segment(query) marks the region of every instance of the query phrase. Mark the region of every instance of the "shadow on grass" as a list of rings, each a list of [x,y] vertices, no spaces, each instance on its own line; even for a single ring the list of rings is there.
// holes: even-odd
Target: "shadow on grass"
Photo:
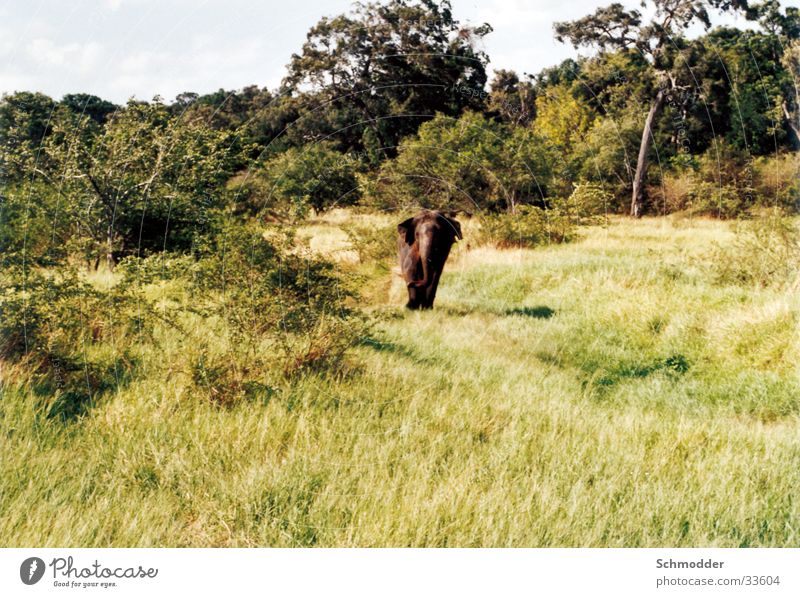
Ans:
[[[84,416],[96,405],[97,401],[109,393],[129,384],[132,379],[137,362],[129,359],[119,359],[114,362],[103,365],[84,363],[72,359],[49,356],[38,369],[38,380],[31,385],[31,391],[38,399],[48,418],[57,418],[64,422],[68,422]]]
[[[541,306],[516,308],[505,311],[504,315],[516,315],[539,319],[548,319],[553,317],[557,312],[549,307],[539,305]]]
[[[511,309],[501,310],[476,306],[467,307],[469,306],[448,304],[434,309],[456,316],[465,316],[473,314],[491,314],[499,317],[514,316],[521,316],[539,319],[548,319],[552,317],[556,314],[555,310],[547,306],[541,305],[533,307],[520,307]]]
[[[366,337],[359,342],[359,345],[370,348],[378,352],[404,357],[417,364],[435,365],[440,362],[430,357],[421,356],[418,352],[407,347],[390,341],[382,340],[372,337]]]
[[[416,355],[409,349],[393,342],[381,340],[373,337],[367,337],[361,340],[359,344],[377,351],[404,356],[408,358],[415,359]]]

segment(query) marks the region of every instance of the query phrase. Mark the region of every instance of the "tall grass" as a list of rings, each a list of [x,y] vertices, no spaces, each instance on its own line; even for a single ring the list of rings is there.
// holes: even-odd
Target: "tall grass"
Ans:
[[[140,355],[146,376],[131,380],[75,419],[47,418],[30,386],[15,382],[6,365],[0,411],[0,542],[7,546],[791,546],[800,546],[800,333],[800,299],[792,288],[720,279],[713,268],[720,247],[733,246],[735,237],[727,223],[660,219],[584,228],[579,242],[530,250],[501,250],[458,243],[445,270],[435,311],[403,313],[400,278],[372,265],[360,270],[371,290],[363,306],[381,321],[336,373],[312,373],[275,384],[271,391],[224,407],[196,393],[181,365],[184,346],[164,331],[160,350]],[[321,222],[317,235],[341,223]]]

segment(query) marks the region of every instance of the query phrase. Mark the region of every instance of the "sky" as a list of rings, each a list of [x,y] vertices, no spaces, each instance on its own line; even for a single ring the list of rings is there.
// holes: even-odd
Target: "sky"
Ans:
[[[323,16],[334,16],[350,9],[350,0],[73,0],[0,0],[0,94],[22,90],[43,92],[59,100],[66,93],[87,92],[121,104],[132,97],[146,101],[157,95],[169,101],[183,91],[206,93],[222,88],[230,90],[254,84],[262,87],[277,88],[292,53],[300,51],[307,30]],[[482,43],[491,60],[490,70],[505,68],[531,74],[577,54],[571,46],[554,41],[552,22],[578,18],[613,0],[452,0],[454,14],[462,23],[477,24],[489,22],[495,30]],[[741,17],[715,18],[715,23],[745,25]]]

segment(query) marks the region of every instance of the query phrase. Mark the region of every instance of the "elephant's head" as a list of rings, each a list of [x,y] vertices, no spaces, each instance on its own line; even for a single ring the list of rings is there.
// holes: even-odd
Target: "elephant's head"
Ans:
[[[425,210],[414,217],[406,220],[398,225],[398,232],[402,241],[415,249],[419,256],[423,274],[422,280],[412,280],[408,282],[408,287],[426,287],[430,284],[434,269],[443,267],[451,246],[455,241],[463,238],[460,224],[454,217],[454,212],[445,213]]]

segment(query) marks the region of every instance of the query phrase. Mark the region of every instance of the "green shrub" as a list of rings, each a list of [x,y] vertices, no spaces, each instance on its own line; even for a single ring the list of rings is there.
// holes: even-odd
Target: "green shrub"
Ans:
[[[566,208],[571,216],[576,222],[585,223],[590,223],[594,221],[596,217],[608,213],[612,208],[615,202],[614,197],[603,185],[597,183],[585,182],[575,184],[575,188],[566,202]]]
[[[86,323],[91,315],[86,306],[97,297],[93,288],[79,279],[73,270],[65,270],[58,276],[48,275],[43,271],[19,265],[14,265],[5,269],[2,276],[0,300],[0,358],[16,360],[28,356],[45,360],[51,356],[62,359],[73,352],[73,347],[79,344],[83,332],[87,331]]]
[[[569,242],[575,237],[574,225],[570,220],[569,216],[559,209],[544,209],[532,206],[520,206],[514,214],[505,213],[499,214],[487,214],[481,217],[480,236],[483,242],[490,243],[502,248],[519,247],[532,247],[545,244]]]
[[[335,271],[332,263],[309,255],[300,255],[293,251],[293,235],[284,231],[267,235],[255,227],[234,223],[200,248],[200,258],[192,271],[192,286],[196,304],[206,316],[218,318],[224,325],[227,341],[224,355],[213,347],[194,347],[190,365],[193,379],[200,389],[206,388],[211,398],[223,402],[257,393],[280,377],[290,376],[302,371],[332,371],[338,368],[346,351],[355,344],[363,330],[363,321],[348,305],[355,293]]]
[[[761,203],[760,198],[755,188],[755,172],[751,155],[728,142],[724,138],[715,143],[697,160],[698,169],[692,176],[691,187],[686,198],[686,209],[689,214],[698,215],[706,215],[726,219],[735,218],[746,213],[753,207]]]
[[[800,212],[800,153],[795,152],[771,157],[761,157],[756,160],[755,169],[756,190],[760,199],[760,204],[765,207],[773,207],[796,213]]]
[[[0,280],[0,358],[21,365],[16,369],[25,381],[32,382],[41,389],[40,394],[46,397],[47,412],[52,415],[71,416],[78,414],[100,394],[126,380],[134,370],[141,345],[153,343],[153,331],[157,322],[172,322],[156,309],[145,297],[135,279],[127,278],[105,289],[99,289],[82,279],[75,270],[65,267],[57,272],[13,266],[6,268]]]
[[[755,204],[753,189],[743,189],[733,185],[726,185],[720,186],[714,183],[703,181],[697,181],[692,187],[688,195],[687,211],[693,215],[705,215],[728,219],[735,218],[746,213]]]
[[[717,280],[722,283],[763,286],[788,284],[796,280],[800,271],[800,232],[795,222],[776,210],[770,210],[760,217],[740,224],[736,239],[730,248],[717,248],[712,257]]]
[[[659,210],[664,214],[668,214],[688,210],[691,204],[692,191],[695,184],[695,179],[691,170],[685,170],[676,172],[667,172],[663,177],[660,185],[648,188],[649,197],[658,198],[656,202],[661,209]]]
[[[349,313],[344,303],[353,293],[334,271],[334,264],[317,257],[293,253],[293,233],[284,231],[268,236],[258,228],[234,222],[200,248],[200,257],[194,269],[193,282],[198,296],[205,296],[210,303],[228,323],[239,341],[256,339],[267,333],[302,333],[315,327],[319,319],[327,314],[346,317]]]
[[[700,156],[688,158],[682,164],[672,159],[673,170],[663,176],[660,185],[649,188],[649,192],[664,214],[684,211],[689,215],[702,215],[729,219],[750,215],[751,210],[759,208],[774,208],[796,213],[800,208],[800,159],[793,153],[754,158],[745,151],[739,149],[722,139]]]
[[[349,223],[341,226],[347,235],[354,249],[358,254],[360,262],[381,262],[396,256],[396,224],[393,223],[385,226],[376,226],[365,223]]]
[[[474,112],[467,112],[457,119],[440,114],[420,126],[418,133],[403,140],[396,159],[384,162],[374,183],[369,185],[368,202],[378,209],[396,208],[407,209],[416,206],[434,209],[454,209],[497,211],[514,210],[516,205],[541,201],[550,194],[553,164],[556,160],[556,152],[544,139],[530,128],[505,126]]]
[[[26,263],[44,266],[51,266],[66,259],[68,246],[64,241],[68,237],[69,219],[58,216],[59,194],[36,180],[24,185],[12,185],[3,180],[3,187],[0,191],[0,263],[7,264],[24,253]],[[4,175],[0,168],[0,179]]]
[[[215,352],[204,346],[201,350],[192,352],[189,357],[189,369],[193,386],[204,392],[209,399],[217,404],[230,405],[242,400],[268,400],[278,391],[272,384],[269,365],[263,358],[252,358],[247,361],[240,355],[233,359],[230,352],[222,353]]]
[[[360,162],[336,151],[328,143],[313,143],[300,148],[291,148],[269,160],[261,169],[257,170],[240,182],[233,184],[242,201],[249,204],[248,211],[256,213],[266,210],[282,217],[306,217],[311,209],[318,214],[329,209],[357,204],[361,195],[359,183],[356,176],[362,166]]]

